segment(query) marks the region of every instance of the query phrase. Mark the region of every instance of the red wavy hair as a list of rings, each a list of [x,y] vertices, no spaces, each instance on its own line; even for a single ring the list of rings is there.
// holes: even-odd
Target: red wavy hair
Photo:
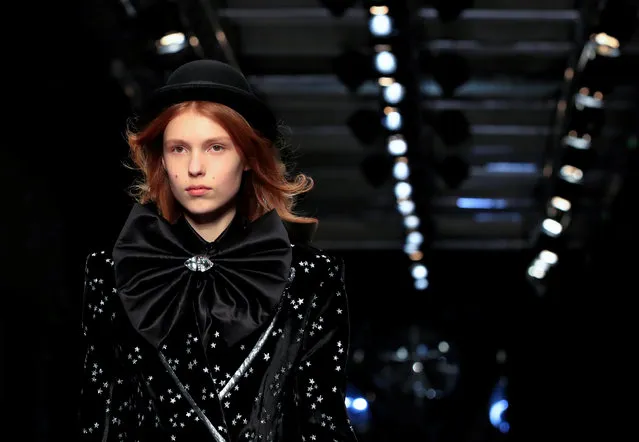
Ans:
[[[134,169],[141,173],[142,177],[132,185],[130,194],[136,201],[142,204],[152,201],[156,204],[161,215],[172,224],[181,215],[182,209],[173,195],[165,172],[161,164],[163,134],[169,122],[179,114],[192,109],[218,123],[228,132],[245,164],[251,169],[245,172],[237,201],[238,209],[252,221],[274,208],[283,220],[294,223],[319,223],[316,218],[297,215],[293,212],[297,196],[311,190],[314,185],[313,179],[301,172],[289,180],[286,165],[282,162],[278,146],[255,131],[242,116],[231,108],[217,103],[200,101],[191,101],[173,105],[164,111],[138,132],[128,127],[126,135],[129,146],[129,155],[134,164]]]

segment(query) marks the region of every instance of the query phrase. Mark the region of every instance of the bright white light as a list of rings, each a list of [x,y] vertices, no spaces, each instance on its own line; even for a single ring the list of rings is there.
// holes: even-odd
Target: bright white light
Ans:
[[[535,259],[535,261],[529,266],[528,270],[528,274],[533,278],[540,279],[544,278],[549,268],[549,263],[545,262],[540,259]]]
[[[556,196],[551,199],[551,205],[555,208],[564,212],[570,211],[571,207],[571,202],[563,198]]]
[[[546,263],[550,265],[554,265],[558,262],[558,258],[557,254],[547,250],[542,250],[539,254],[539,259]]]
[[[409,198],[412,192],[412,187],[408,182],[402,181],[395,184],[395,194],[397,199],[404,199]]]
[[[405,215],[409,215],[413,213],[415,209],[415,205],[413,201],[411,200],[404,200],[398,203],[398,209],[401,214]]]
[[[396,68],[396,60],[395,55],[388,51],[383,51],[376,54],[375,59],[375,66],[378,71],[384,74],[391,74],[395,72]]]
[[[361,397],[356,397],[352,402],[352,408],[358,411],[363,411],[367,409],[368,405],[367,400]]]
[[[160,54],[167,54],[176,53],[182,50],[186,45],[186,38],[184,34],[180,32],[173,33],[167,34],[158,40],[157,39],[156,46],[157,52]]]
[[[428,271],[426,267],[422,264],[415,264],[412,268],[411,273],[414,279],[422,279],[427,277],[428,275]]]
[[[369,23],[369,27],[370,31],[373,35],[381,37],[389,35],[391,31],[392,27],[391,19],[388,15],[384,14],[385,15],[375,15],[370,18]]]
[[[570,146],[576,149],[583,150],[589,149],[591,145],[591,140],[589,136],[579,137],[568,135],[563,138],[563,143],[568,146]]]
[[[406,239],[407,243],[415,244],[420,246],[423,242],[423,235],[419,232],[415,231],[410,233],[406,236]]]
[[[391,104],[395,104],[402,100],[405,94],[405,90],[403,86],[399,83],[396,82],[384,88],[383,92],[384,98],[387,102]]]
[[[387,148],[390,154],[396,156],[400,156],[405,154],[407,150],[407,144],[403,138],[394,138],[388,141]]]
[[[408,178],[409,174],[409,168],[407,163],[401,161],[396,163],[395,164],[393,168],[393,175],[396,180],[405,180]]]
[[[563,229],[562,225],[558,221],[548,218],[542,222],[542,228],[544,232],[551,236],[555,237],[559,235]]]
[[[420,224],[420,220],[417,216],[413,215],[409,215],[404,218],[404,224],[407,229],[416,229]]]
[[[583,178],[583,171],[576,167],[569,165],[564,165],[560,170],[559,174],[561,178],[570,183],[576,183],[580,182]]]
[[[392,111],[385,115],[384,120],[384,124],[386,128],[393,131],[401,128],[402,122],[402,118],[400,113],[396,111]]]

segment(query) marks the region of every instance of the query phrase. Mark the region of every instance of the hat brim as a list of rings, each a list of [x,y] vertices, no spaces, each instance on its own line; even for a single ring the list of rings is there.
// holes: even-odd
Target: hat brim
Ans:
[[[167,85],[156,90],[149,98],[139,115],[138,125],[142,127],[149,123],[165,109],[175,104],[188,101],[208,101],[221,104],[233,109],[245,118],[250,125],[271,141],[275,141],[278,132],[276,118],[269,106],[255,96],[241,89],[226,85],[201,82],[195,82],[184,85]]]

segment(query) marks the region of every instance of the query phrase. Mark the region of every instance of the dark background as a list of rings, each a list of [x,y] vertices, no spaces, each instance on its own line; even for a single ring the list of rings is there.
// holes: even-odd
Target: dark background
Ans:
[[[408,416],[394,414],[392,408],[413,410],[413,421],[426,422],[427,430],[420,439],[443,441],[499,440],[503,437],[487,424],[488,395],[500,373],[509,376],[511,438],[519,440],[600,435],[609,439],[627,423],[619,397],[631,401],[629,373],[635,345],[627,342],[635,314],[637,254],[637,150],[626,160],[627,178],[615,200],[609,218],[592,230],[587,247],[567,254],[558,277],[543,298],[537,295],[523,277],[531,256],[530,251],[434,251],[429,254],[430,290],[427,295],[413,291],[406,270],[409,261],[401,251],[338,251],[345,258],[351,307],[353,348],[370,348],[371,341],[396,346],[405,341],[411,323],[450,342],[457,352],[460,374],[458,387],[448,399],[420,410],[403,396],[381,391],[387,406],[380,405],[377,417],[379,440],[405,440],[397,436],[413,427]],[[15,125],[6,129],[18,138],[7,143],[1,164],[8,200],[2,218],[4,276],[2,280],[3,310],[3,397],[11,434],[2,440],[66,440],[73,417],[82,360],[80,314],[84,261],[89,250],[108,250],[132,204],[124,191],[132,177],[120,164],[127,158],[122,129],[131,109],[119,86],[109,77],[106,60],[93,50],[93,42],[82,26],[81,10],[69,5],[40,5],[38,18],[29,11],[17,16],[29,21],[38,50],[15,59],[14,80],[21,84],[15,105],[6,105]],[[366,359],[361,365],[353,364],[351,381],[366,387],[374,364]],[[509,356],[505,365],[496,364],[495,353],[504,348]],[[56,51],[42,42],[53,35],[61,43]],[[6,83],[9,94],[13,83]]]

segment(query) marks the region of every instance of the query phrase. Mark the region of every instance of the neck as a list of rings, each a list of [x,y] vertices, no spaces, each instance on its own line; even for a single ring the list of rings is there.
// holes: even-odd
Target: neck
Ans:
[[[207,242],[214,242],[230,224],[236,213],[236,209],[234,205],[221,213],[215,212],[204,214],[193,214],[185,212],[184,217],[198,234]]]

